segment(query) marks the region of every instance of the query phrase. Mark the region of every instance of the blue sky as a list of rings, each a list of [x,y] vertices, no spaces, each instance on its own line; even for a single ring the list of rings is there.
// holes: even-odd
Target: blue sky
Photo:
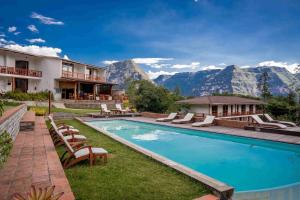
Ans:
[[[216,1],[210,0],[163,0],[97,1],[35,1],[31,0],[23,1],[1,1],[0,32],[0,45],[28,51],[39,52],[52,55],[57,53],[61,56],[67,55],[71,59],[102,66],[110,62],[134,58],[153,78],[159,74],[187,71],[196,71],[204,69],[221,68],[227,65],[235,64],[243,67],[261,65],[276,65],[288,68],[290,72],[300,61],[300,0],[231,0]]]

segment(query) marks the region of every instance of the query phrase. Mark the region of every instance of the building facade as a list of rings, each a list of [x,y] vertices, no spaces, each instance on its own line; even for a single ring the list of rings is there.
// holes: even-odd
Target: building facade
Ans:
[[[55,100],[71,99],[86,100],[113,100],[112,88],[114,84],[106,81],[105,69],[99,67],[57,57],[41,56],[17,51],[3,48],[0,48],[0,92],[3,93],[10,91],[33,92],[31,93],[50,90],[53,94]]]
[[[265,102],[258,100],[233,96],[204,96],[185,100],[177,101],[178,104],[182,104],[189,105],[189,112],[198,113],[206,115],[213,115],[217,117],[233,116],[244,115],[258,114],[262,112],[262,108]]]

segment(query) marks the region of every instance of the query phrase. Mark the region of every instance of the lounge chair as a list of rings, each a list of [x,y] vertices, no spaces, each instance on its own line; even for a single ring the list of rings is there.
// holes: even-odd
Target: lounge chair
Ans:
[[[204,120],[205,121],[200,122],[196,122],[192,124],[192,126],[197,127],[205,126],[209,126],[212,125],[213,122],[215,118],[215,116],[207,115]]]
[[[51,122],[51,124],[53,128],[51,132],[51,136],[55,145],[58,146],[62,144],[63,144],[62,138],[66,139],[67,141],[76,142],[86,141],[87,138],[83,135],[79,135],[78,132],[75,132],[71,130],[67,131],[62,131],[57,129],[55,123],[53,122]]]
[[[70,143],[63,137],[61,138],[64,144],[66,150],[60,158],[64,168],[68,168],[76,164],[81,161],[85,160],[89,160],[90,166],[94,165],[97,157],[102,158],[103,158],[105,163],[107,162],[107,157],[108,153],[105,149],[101,148],[88,146],[84,146],[78,147],[74,149],[72,145],[72,143]],[[66,154],[68,156],[65,158]]]
[[[59,126],[62,128],[57,127],[57,124],[53,121],[49,122],[51,123],[50,133],[53,129],[61,132],[63,133],[68,132],[80,133],[79,132],[79,130],[74,128],[71,126],[63,126],[65,127]]]
[[[156,121],[161,122],[167,122],[171,121],[175,119],[177,115],[177,113],[171,113],[167,116],[169,117],[164,118],[160,118],[156,119]]]
[[[194,116],[194,113],[188,113],[188,115],[187,113],[183,119],[181,119],[173,120],[172,123],[176,124],[180,124],[187,123],[191,122]]]
[[[75,128],[73,126],[69,125],[66,124],[61,122],[59,123],[55,122],[57,123],[55,123],[58,129],[66,129]],[[50,122],[54,122],[54,120],[52,116],[50,114],[48,117],[50,121]]]
[[[116,104],[115,107],[116,105],[116,109],[122,113],[125,113],[129,111],[127,109],[123,109],[121,104]]]
[[[288,127],[284,125],[279,123],[275,123],[265,122],[257,115],[251,115],[251,116],[259,125],[263,126],[274,127],[283,129]]]
[[[296,127],[298,126],[296,124],[292,122],[284,121],[274,120],[270,115],[266,113],[265,115],[264,113],[264,115],[269,122],[274,123],[278,123],[289,126]]]
[[[110,114],[111,113],[110,109],[109,111],[106,104],[101,104],[101,112],[104,112],[106,114]]]

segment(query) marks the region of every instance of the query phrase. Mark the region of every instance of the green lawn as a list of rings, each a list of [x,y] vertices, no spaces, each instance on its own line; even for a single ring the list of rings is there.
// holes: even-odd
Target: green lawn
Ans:
[[[179,200],[183,199],[190,200],[208,193],[201,184],[178,172],[123,145],[85,125],[75,120],[65,120],[64,122],[78,128],[82,134],[88,138],[88,144],[97,147],[102,147],[108,150],[110,155],[107,164],[98,163],[96,166],[90,167],[87,162],[81,164],[65,170],[68,179],[77,200],[164,200]],[[60,155],[62,152],[62,147],[57,149]]]
[[[52,107],[51,110],[52,113],[55,112],[73,113],[76,114],[84,114],[93,113],[100,112],[100,109],[78,109],[64,108],[66,109],[62,108],[56,108]],[[47,113],[48,111],[48,107],[31,107],[29,108],[33,108],[44,109]]]

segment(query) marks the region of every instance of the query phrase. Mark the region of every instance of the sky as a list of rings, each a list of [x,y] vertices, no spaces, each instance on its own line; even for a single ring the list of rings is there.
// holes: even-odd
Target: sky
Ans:
[[[294,0],[194,0],[106,0],[91,1],[23,0],[0,0],[0,46],[39,54],[63,57],[82,62],[102,66],[118,61],[133,59],[153,78],[161,74],[172,74],[180,72],[190,72],[208,69],[224,68],[229,65],[234,64],[242,67],[267,66],[273,65],[287,68],[290,72],[294,72],[294,68],[300,63],[300,0]]]

